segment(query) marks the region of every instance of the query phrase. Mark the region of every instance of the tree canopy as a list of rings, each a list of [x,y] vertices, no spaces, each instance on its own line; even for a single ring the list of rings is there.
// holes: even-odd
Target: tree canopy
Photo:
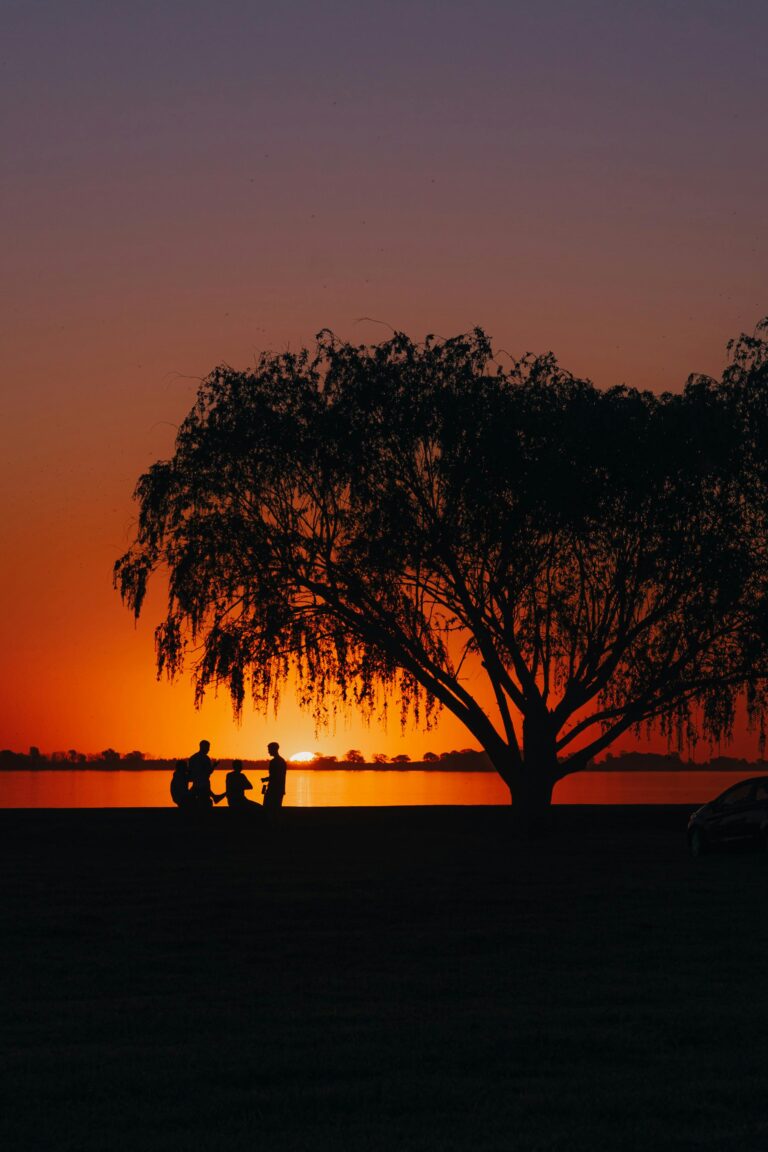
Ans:
[[[264,355],[249,372],[219,366],[201,385],[196,403],[179,430],[173,459],[154,464],[137,484],[139,515],[135,542],[115,566],[115,583],[138,616],[149,579],[158,570],[168,577],[168,609],[156,632],[158,672],[174,676],[191,661],[198,701],[210,685],[227,685],[238,713],[249,695],[260,709],[274,704],[289,674],[320,722],[336,706],[378,713],[394,698],[404,718],[428,725],[437,707],[450,709],[482,745],[519,803],[546,804],[557,779],[583,766],[629,728],[653,723],[688,740],[730,736],[738,698],[744,695],[751,719],[761,726],[765,705],[767,611],[768,353],[765,325],[734,342],[721,380],[694,375],[680,393],[655,394],[622,386],[604,390],[563,370],[551,354],[499,364],[483,331],[417,344],[400,333],[374,346],[355,346],[321,332],[314,350]],[[470,664],[481,673],[483,689],[463,675]]]

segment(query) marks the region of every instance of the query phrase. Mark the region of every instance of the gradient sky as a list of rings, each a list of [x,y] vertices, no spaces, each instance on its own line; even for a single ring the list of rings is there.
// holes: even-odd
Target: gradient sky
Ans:
[[[248,716],[238,730],[223,699],[195,714],[187,680],[172,688],[154,680],[152,632],[162,606],[152,597],[138,628],[111,588],[111,566],[132,537],[134,481],[153,460],[171,454],[175,427],[194,401],[196,381],[220,361],[246,367],[260,349],[296,347],[325,325],[359,341],[387,335],[369,316],[415,336],[455,334],[479,323],[512,354],[552,349],[566,367],[599,383],[678,389],[690,371],[721,372],[727,341],[768,313],[768,247],[765,222],[768,6],[762,0],[673,2],[326,3],[4,0],[0,12],[0,293],[0,376],[3,388],[0,554],[0,747],[98,750],[108,745],[176,756],[207,735],[221,755],[254,755],[275,735],[287,750],[439,751],[472,743],[449,716],[429,736],[344,723],[320,737],[287,697],[276,720]]]

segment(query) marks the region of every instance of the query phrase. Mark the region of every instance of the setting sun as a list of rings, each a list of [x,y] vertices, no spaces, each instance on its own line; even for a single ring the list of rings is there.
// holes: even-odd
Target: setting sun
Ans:
[[[301,751],[294,754],[289,758],[291,762],[300,763],[308,763],[312,761],[316,758],[316,754],[309,751]]]

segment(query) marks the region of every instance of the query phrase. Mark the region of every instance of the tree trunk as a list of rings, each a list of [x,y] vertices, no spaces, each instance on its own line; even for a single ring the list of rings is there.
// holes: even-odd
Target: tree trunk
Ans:
[[[535,820],[541,816],[545,816],[551,806],[553,789],[555,781],[551,775],[537,768],[525,764],[515,785],[512,790],[512,807],[527,820]]]
[[[545,825],[551,807],[553,790],[558,778],[558,764],[554,733],[548,714],[533,719],[525,718],[523,726],[523,761],[517,770],[511,787],[513,808],[519,816],[524,827],[537,828]]]
[[[511,792],[513,825],[517,834],[523,837],[544,835],[548,832],[551,820],[551,804],[554,782],[550,776],[524,763]]]

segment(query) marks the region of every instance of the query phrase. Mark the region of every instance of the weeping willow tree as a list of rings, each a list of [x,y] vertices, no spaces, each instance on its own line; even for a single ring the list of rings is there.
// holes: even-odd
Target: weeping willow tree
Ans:
[[[733,343],[722,380],[691,376],[683,393],[658,395],[621,387],[602,390],[563,371],[550,355],[499,365],[483,332],[417,345],[401,334],[374,346],[353,346],[322,332],[313,351],[263,356],[251,372],[219,367],[201,385],[196,404],[180,428],[173,458],[153,465],[137,482],[138,524],[133,547],[115,564],[115,582],[134,614],[140,614],[149,578],[161,572],[168,581],[167,613],[156,633],[158,675],[192,667],[198,702],[209,687],[227,685],[237,714],[249,697],[260,710],[271,707],[289,678],[320,721],[337,706],[375,714],[396,700],[405,720],[428,725],[438,708],[450,709],[485,750],[518,804],[531,811],[548,806],[555,782],[582,767],[626,730],[651,725],[681,739],[728,739],[741,696],[755,725],[763,724],[767,634],[768,347],[764,328]]]

